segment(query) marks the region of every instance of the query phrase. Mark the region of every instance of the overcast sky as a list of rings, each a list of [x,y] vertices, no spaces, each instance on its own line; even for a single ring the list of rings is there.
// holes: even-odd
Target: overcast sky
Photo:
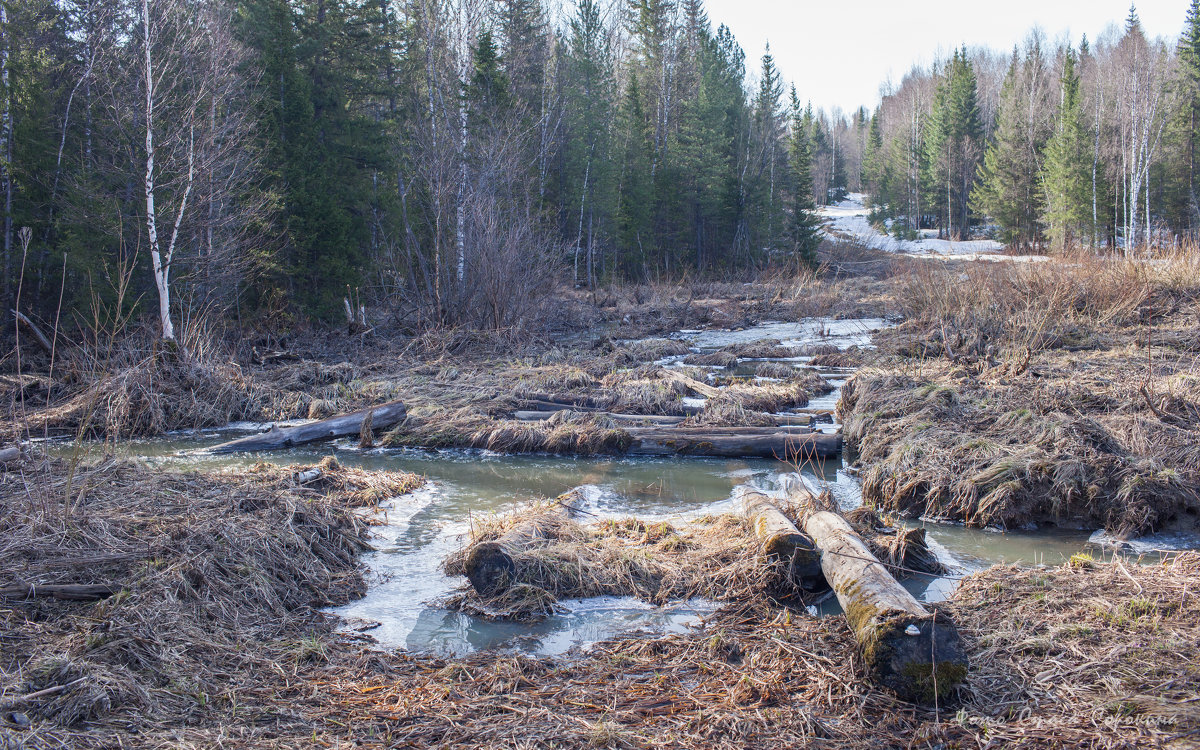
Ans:
[[[1076,44],[1082,33],[1094,40],[1110,23],[1122,24],[1129,10],[1129,0],[850,0],[707,0],[706,5],[712,25],[727,24],[747,53],[747,69],[755,76],[767,41],[785,79],[796,84],[801,100],[811,100],[817,108],[839,106],[848,113],[862,104],[872,108],[879,100],[879,84],[890,77],[897,83],[915,62],[930,63],[938,50],[949,51],[963,43],[1007,50],[1024,38],[1031,27],[1038,24],[1052,43],[1065,31]],[[1141,0],[1136,7],[1148,35],[1175,39],[1183,28],[1189,0]]]

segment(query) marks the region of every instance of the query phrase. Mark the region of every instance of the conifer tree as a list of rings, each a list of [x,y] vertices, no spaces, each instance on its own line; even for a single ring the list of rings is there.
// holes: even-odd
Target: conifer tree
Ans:
[[[797,264],[815,268],[820,240],[820,222],[812,196],[811,156],[809,150],[809,133],[805,128],[804,114],[793,85],[790,99],[791,123],[788,153],[793,182],[791,193],[790,222],[790,236]]]
[[[778,248],[785,226],[782,218],[785,153],[781,112],[783,85],[768,46],[762,60],[759,88],[755,98],[753,113],[754,120],[752,136],[753,172],[747,189],[753,211],[751,217],[752,252],[765,251],[769,254]]]
[[[1198,177],[1197,151],[1200,147],[1200,0],[1191,0],[1187,13],[1185,27],[1178,46],[1179,63],[1179,91],[1181,99],[1176,128],[1182,147],[1182,159],[1179,166],[1182,172],[1178,201],[1181,211],[1180,224],[1193,231],[1200,227],[1200,200],[1197,183]]]
[[[1012,60],[1001,90],[996,129],[979,171],[978,182],[972,194],[972,203],[976,210],[991,217],[998,227],[1000,239],[1007,244],[1028,247],[1038,245],[1042,236],[1040,221],[1045,191],[1040,187],[1038,165],[1045,137],[1040,128],[1031,127],[1031,102],[1035,102],[1041,97],[1035,86],[1040,77],[1040,52],[1034,43],[1023,59],[1014,47]]]
[[[651,221],[653,203],[651,167],[652,155],[651,133],[643,106],[640,82],[635,73],[628,84],[619,113],[618,130],[622,155],[622,167],[617,215],[617,232],[621,255],[620,261],[624,274],[630,278],[644,278],[648,270],[647,265],[650,260],[648,249],[653,241]]]
[[[943,229],[949,237],[966,236],[969,232],[969,196],[976,172],[982,136],[982,126],[977,99],[977,83],[973,67],[964,48],[955,52],[937,89],[926,144],[928,179],[933,204],[941,212]]]
[[[576,283],[585,277],[590,285],[595,283],[596,246],[605,231],[604,223],[612,209],[614,197],[611,144],[615,88],[612,51],[607,29],[601,19],[600,8],[595,0],[579,0],[575,13],[569,21],[566,45],[565,97],[566,137],[563,147],[563,188],[561,196],[566,236],[574,245],[573,276]]]
[[[1090,180],[1088,142],[1080,100],[1080,80],[1076,70],[1076,58],[1074,52],[1069,46],[1066,51],[1060,81],[1061,90],[1059,111],[1054,133],[1046,146],[1042,175],[1042,182],[1046,197],[1043,219],[1054,247],[1060,249],[1069,249],[1083,233],[1090,220]]]

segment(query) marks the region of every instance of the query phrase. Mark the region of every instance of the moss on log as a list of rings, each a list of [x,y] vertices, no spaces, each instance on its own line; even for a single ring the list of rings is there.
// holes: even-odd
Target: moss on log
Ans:
[[[811,514],[804,523],[805,530],[821,550],[823,571],[845,612],[849,624],[856,637],[866,670],[873,681],[890,689],[906,701],[928,704],[947,699],[966,677],[968,660],[956,627],[945,617],[929,611],[897,582],[845,519],[835,513],[824,511]]]
[[[787,582],[804,591],[815,591],[828,588],[821,566],[821,553],[811,539],[799,530],[777,506],[772,498],[764,493],[748,489],[742,495],[742,509],[756,536],[762,542],[764,553],[770,561],[779,563],[784,569]]]

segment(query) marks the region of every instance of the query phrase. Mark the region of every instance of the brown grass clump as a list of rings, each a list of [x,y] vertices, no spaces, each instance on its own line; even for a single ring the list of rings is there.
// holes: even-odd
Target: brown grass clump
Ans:
[[[631,352],[636,361],[643,362],[650,362],[660,360],[667,357],[687,355],[691,353],[690,347],[681,340],[656,338],[628,342],[624,345],[625,349]]]
[[[1200,444],[1190,429],[1138,413],[1146,409],[1131,385],[1125,398],[1102,394],[1075,379],[1027,381],[1005,385],[955,377],[952,368],[940,367],[934,376],[919,378],[862,371],[845,386],[839,406],[847,442],[855,447],[867,468],[862,477],[865,502],[912,516],[934,516],[981,526],[1020,526],[1032,522],[1101,526],[1120,534],[1135,534],[1166,527],[1195,528],[1200,512]],[[1200,389],[1184,399],[1195,404]]]
[[[106,460],[92,466],[72,466],[59,460],[38,458],[0,476],[0,567],[7,581],[27,587],[102,584],[115,593],[93,602],[66,602],[18,593],[0,601],[0,706],[11,699],[26,714],[55,728],[111,723],[139,733],[225,713],[259,692],[265,675],[287,672],[322,656],[320,639],[331,625],[315,608],[350,601],[366,590],[357,557],[367,547],[367,523],[352,509],[368,500],[363,493],[390,494],[409,490],[420,481],[411,475],[390,472],[372,476],[325,463],[320,482],[299,485],[295,470],[259,465],[253,471],[206,475],[148,470],[131,462]]]
[[[1200,275],[1186,284],[1169,268],[1084,256],[1065,262],[1038,263],[962,264],[951,267],[923,263],[913,264],[897,280],[897,296],[907,324],[880,336],[883,348],[914,356],[985,356],[989,346],[1027,346],[1035,351],[1048,347],[1090,347],[1103,340],[1106,329],[1139,321],[1143,305],[1157,293],[1193,292],[1200,287]]]
[[[985,525],[1010,527],[1043,522],[1103,527],[1117,534],[1137,534],[1163,528],[1196,529],[1200,523],[1200,391],[1195,375],[1200,274],[1176,261],[1155,265],[1092,259],[1036,265],[990,264],[913,271],[902,280],[901,296],[910,317],[904,325],[876,335],[885,356],[874,370],[863,370],[845,387],[839,408],[848,444],[857,449],[864,467],[864,499],[882,508]]]
[[[719,396],[709,399],[705,409],[719,409],[724,404],[733,404],[745,410],[755,412],[777,412],[782,410],[806,405],[812,396],[828,393],[833,390],[832,386],[819,375],[811,371],[797,371],[796,377],[783,382],[743,383],[733,384],[722,390]]]
[[[787,379],[801,376],[801,372],[793,365],[781,362],[763,362],[756,367],[754,376],[762,378]]]
[[[472,545],[495,540],[514,525],[537,521],[542,529],[538,543],[514,553],[518,584],[543,590],[555,598],[577,598],[607,595],[637,597],[653,604],[698,597],[724,601],[744,600],[762,595],[779,577],[762,555],[756,538],[741,518],[727,515],[707,518],[681,529],[665,522],[650,523],[634,518],[609,520],[588,524],[572,521],[540,504],[528,509],[476,526],[466,547],[446,558],[443,568],[448,575],[465,575],[464,563]],[[485,602],[483,608],[475,604],[478,597],[472,592],[453,601],[454,607],[469,606],[509,617],[514,601]],[[516,602],[520,615],[528,613]]]
[[[46,432],[129,437],[160,435],[170,430],[221,426],[236,420],[259,418],[268,402],[267,392],[242,372],[240,367],[230,362],[151,356],[135,363],[121,362],[98,373],[64,377],[64,381],[86,384],[61,401],[31,414],[24,426],[34,434]]]
[[[859,367],[868,363],[876,356],[874,352],[861,349],[855,345],[846,349],[832,352],[817,354],[809,361],[810,365],[816,367],[835,367],[842,368]]]
[[[732,352],[724,351],[716,351],[707,353],[698,353],[692,354],[684,358],[684,364],[695,366],[710,367],[729,367],[737,364],[738,360],[738,356]]]

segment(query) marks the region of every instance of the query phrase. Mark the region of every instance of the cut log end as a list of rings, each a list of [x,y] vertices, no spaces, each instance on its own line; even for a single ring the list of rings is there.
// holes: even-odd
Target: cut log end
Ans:
[[[948,701],[966,677],[968,670],[968,658],[956,628],[943,616],[939,619],[936,614],[921,616],[903,614],[881,620],[873,619],[856,629],[865,668],[874,682],[891,690],[902,700],[927,705]]]
[[[472,548],[465,562],[465,572],[473,588],[482,596],[493,596],[502,592],[516,582],[517,573],[515,561],[503,545],[497,542],[485,542],[476,545]]]

